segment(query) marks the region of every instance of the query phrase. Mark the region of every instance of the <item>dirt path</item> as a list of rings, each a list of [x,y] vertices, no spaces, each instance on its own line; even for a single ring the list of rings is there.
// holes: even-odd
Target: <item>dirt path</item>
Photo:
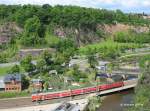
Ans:
[[[32,100],[31,102],[31,98],[21,98],[19,99],[4,99],[0,100],[0,109],[6,108],[10,108],[22,106],[33,105]]]

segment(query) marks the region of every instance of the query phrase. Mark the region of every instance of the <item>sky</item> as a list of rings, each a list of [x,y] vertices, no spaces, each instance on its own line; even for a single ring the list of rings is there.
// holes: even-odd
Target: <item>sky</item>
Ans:
[[[85,7],[90,7],[95,8],[115,10],[118,9],[123,10],[121,11],[129,13],[131,12],[140,13],[144,12],[150,14],[150,0],[0,0],[0,4],[11,4],[9,5],[18,4],[34,4],[38,5],[49,4],[53,6],[56,5],[75,5]]]

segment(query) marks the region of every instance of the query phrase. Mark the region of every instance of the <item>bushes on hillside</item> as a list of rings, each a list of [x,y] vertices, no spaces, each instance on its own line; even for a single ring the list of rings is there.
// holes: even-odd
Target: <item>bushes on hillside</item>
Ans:
[[[149,102],[150,94],[150,88],[149,90],[150,84],[150,75],[149,77],[150,71],[150,58],[147,57],[149,56],[144,56],[146,57],[142,57],[141,61],[140,59],[141,68],[143,69],[141,77],[139,79],[138,84],[136,90],[136,94],[134,102],[135,106],[130,108],[128,111],[141,111],[146,109],[150,109],[150,100]]]
[[[132,43],[119,43],[111,41],[107,41],[105,42],[99,43],[91,45],[88,45],[84,47],[81,47],[78,52],[80,54],[84,54],[89,55],[89,54],[92,50],[93,55],[94,54],[98,53],[100,56],[100,57],[105,58],[109,58],[114,59],[120,55],[120,54],[126,50],[130,49],[134,49],[135,48],[140,47],[140,45]]]
[[[35,46],[35,45],[43,43],[45,39],[43,39],[44,37],[43,38],[42,26],[38,17],[37,16],[33,16],[35,17],[29,19],[25,22],[24,31],[23,36],[22,34],[21,40],[23,44],[23,45],[28,46]]]
[[[114,41],[124,43],[132,43],[130,42],[135,43],[150,43],[150,34],[148,33],[142,33],[128,32],[117,32],[114,37]]]

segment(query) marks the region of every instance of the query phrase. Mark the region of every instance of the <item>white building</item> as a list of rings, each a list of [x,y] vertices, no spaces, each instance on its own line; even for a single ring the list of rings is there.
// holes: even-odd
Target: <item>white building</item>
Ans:
[[[97,64],[96,68],[101,71],[106,71],[108,66],[107,65],[111,62],[105,61],[98,61],[98,66]]]
[[[4,91],[5,89],[4,77],[0,77],[0,91]]]

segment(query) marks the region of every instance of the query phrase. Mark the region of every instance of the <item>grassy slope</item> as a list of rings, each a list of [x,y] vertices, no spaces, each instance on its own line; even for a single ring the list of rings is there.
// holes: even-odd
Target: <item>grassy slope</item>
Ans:
[[[7,71],[11,69],[13,67],[11,66],[7,67],[0,67],[0,76],[3,76],[7,74]]]
[[[14,66],[12,65],[13,66],[1,67],[0,68],[0,76],[3,76],[9,73],[6,73]],[[25,72],[23,68],[21,66],[20,68],[20,73],[24,73]]]
[[[136,48],[143,47],[139,44],[131,43],[120,43],[114,42],[110,40],[111,41],[107,41],[99,43],[88,45],[80,48],[79,51],[80,54],[87,54],[89,52],[89,48],[91,51],[102,52],[103,52],[107,50],[108,49],[112,50],[110,49],[123,50],[132,48]]]
[[[30,96],[30,94],[24,91],[22,92],[18,93],[20,92],[0,92],[0,99],[9,98],[21,97],[25,97]]]

